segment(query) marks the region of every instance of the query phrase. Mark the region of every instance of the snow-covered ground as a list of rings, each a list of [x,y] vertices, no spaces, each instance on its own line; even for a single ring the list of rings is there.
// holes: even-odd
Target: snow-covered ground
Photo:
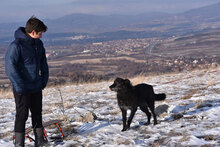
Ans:
[[[50,140],[50,137],[60,135],[56,126],[50,126],[45,128],[50,142],[50,146],[87,146],[91,147],[102,146],[174,146],[220,146],[220,68],[212,69],[191,71],[180,73],[159,75],[144,77],[143,76],[132,79],[131,80],[134,85],[143,82],[153,85],[155,93],[166,93],[167,97],[165,101],[156,102],[156,107],[160,105],[169,105],[168,111],[158,116],[158,125],[154,126],[152,119],[149,126],[144,125],[147,119],[145,115],[142,111],[138,110],[132,122],[130,130],[121,133],[122,126],[121,113],[118,107],[115,92],[110,91],[108,87],[112,84],[112,81],[89,84],[75,85],[65,86],[57,88],[48,88],[44,90],[43,109],[43,120],[47,121],[55,119],[65,119],[61,124],[65,137],[62,142]],[[12,141],[15,111],[15,104],[13,98],[0,99],[0,146],[14,146]],[[90,112],[94,113],[97,117],[94,122],[85,122],[84,116]],[[26,139],[26,146],[34,146],[34,143]],[[27,122],[27,127],[32,126],[30,117]],[[32,133],[29,135],[33,137]]]

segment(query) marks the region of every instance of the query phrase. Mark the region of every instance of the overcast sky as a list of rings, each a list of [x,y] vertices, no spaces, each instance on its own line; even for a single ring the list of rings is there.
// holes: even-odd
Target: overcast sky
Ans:
[[[1,0],[0,7],[0,23],[9,22],[26,21],[30,16],[34,15],[42,19],[54,19],[66,15],[73,13],[80,13],[101,15],[118,14],[134,14],[150,12],[160,12],[177,13],[186,11],[195,8],[197,8],[213,4],[220,2],[220,0]]]

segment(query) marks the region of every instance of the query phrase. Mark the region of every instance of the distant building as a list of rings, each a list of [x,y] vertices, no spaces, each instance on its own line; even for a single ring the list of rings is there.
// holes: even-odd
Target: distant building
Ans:
[[[96,42],[91,44],[95,45],[102,45],[104,43],[100,42]]]
[[[193,63],[196,64],[198,63],[198,60],[194,60]]]

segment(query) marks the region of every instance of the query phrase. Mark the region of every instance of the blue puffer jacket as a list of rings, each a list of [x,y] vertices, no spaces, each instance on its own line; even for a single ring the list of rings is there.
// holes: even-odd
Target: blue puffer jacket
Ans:
[[[5,60],[5,69],[6,73],[10,80],[12,84],[14,92],[21,93],[21,94],[38,92],[45,88],[48,81],[49,74],[47,61],[45,53],[45,49],[41,40],[39,39],[34,39],[30,37],[25,34],[25,28],[21,27],[15,31],[15,39],[10,45],[6,53]]]

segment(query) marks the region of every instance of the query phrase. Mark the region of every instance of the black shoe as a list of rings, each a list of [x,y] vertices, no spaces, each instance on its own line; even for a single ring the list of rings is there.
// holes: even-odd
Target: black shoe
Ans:
[[[35,141],[35,147],[40,147],[47,146],[48,142],[44,134],[43,128],[36,128],[34,129]]]
[[[15,132],[15,147],[24,147],[25,137],[25,133],[23,133]]]

